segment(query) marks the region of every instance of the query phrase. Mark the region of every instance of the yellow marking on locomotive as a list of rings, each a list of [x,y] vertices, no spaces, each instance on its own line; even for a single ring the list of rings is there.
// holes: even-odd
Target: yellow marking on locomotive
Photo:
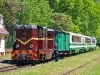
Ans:
[[[50,39],[46,39],[49,40],[54,40],[52,38],[48,38]]]
[[[54,40],[51,38],[38,38],[38,40]]]
[[[17,38],[15,39],[24,45],[28,43],[32,40],[54,40],[52,38],[46,39],[48,38],[31,38],[25,42],[24,42],[21,40]]]
[[[12,56],[13,58],[15,54],[15,53],[10,55]]]
[[[14,57],[14,54],[11,54],[11,57]]]
[[[17,56],[15,57],[13,58],[16,59],[19,57]]]
[[[15,51],[15,52],[11,54],[12,58],[15,54],[18,54],[18,50]]]
[[[18,58],[18,55],[14,57],[15,54],[12,55],[13,59],[13,60]]]
[[[34,40],[38,40],[40,38],[33,38]]]
[[[37,57],[37,54],[35,52],[34,55],[35,56]]]
[[[22,54],[29,54],[24,50],[23,49]]]
[[[17,40],[23,44],[25,45],[26,44],[32,40],[34,39],[32,38],[31,38],[25,42],[24,42],[21,40],[17,38],[15,39]]]

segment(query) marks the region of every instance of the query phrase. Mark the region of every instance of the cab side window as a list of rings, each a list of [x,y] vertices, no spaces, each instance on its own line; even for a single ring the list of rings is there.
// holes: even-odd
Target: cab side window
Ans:
[[[42,38],[43,36],[43,32],[41,28],[39,30],[39,38]]]

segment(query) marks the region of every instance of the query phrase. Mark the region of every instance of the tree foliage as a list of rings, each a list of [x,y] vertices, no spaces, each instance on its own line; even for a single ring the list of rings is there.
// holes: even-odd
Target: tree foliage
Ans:
[[[66,15],[63,13],[64,14],[60,13],[54,13],[52,16],[53,21],[52,28],[56,30],[67,31],[71,31],[71,27],[73,24],[72,20],[70,15]]]
[[[49,3],[51,7],[54,11],[55,12],[61,13],[65,13],[66,15],[70,15],[72,17],[72,21],[74,24],[72,27],[73,32],[76,32],[90,36],[94,36],[99,37],[97,36],[98,32],[96,32],[98,28],[98,27],[100,24],[100,10],[98,10],[100,7],[100,3],[98,1],[96,2],[93,0],[77,0],[79,1],[75,0],[53,0],[53,2],[50,0],[49,1]],[[73,28],[74,26],[74,30]]]
[[[26,5],[27,8],[25,10],[18,12],[17,17],[19,19],[18,24],[29,24],[27,25],[32,24],[33,24],[47,27],[47,26],[51,24],[51,19],[52,11],[49,7],[48,2],[44,0],[23,0],[25,1],[20,0],[20,4],[21,3],[25,2],[24,3],[26,2],[27,7]]]
[[[9,48],[10,46],[11,48],[14,41],[15,37],[14,35],[15,27],[17,19],[16,16],[16,12],[20,9],[19,5],[20,6],[18,2],[18,0],[0,0],[0,13],[3,14],[4,18],[4,23],[6,27],[6,29],[7,29],[9,33],[9,37],[7,39],[6,43],[8,44],[5,46]]]

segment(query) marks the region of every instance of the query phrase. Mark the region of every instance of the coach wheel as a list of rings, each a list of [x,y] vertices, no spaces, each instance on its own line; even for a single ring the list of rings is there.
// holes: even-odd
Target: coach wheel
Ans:
[[[92,52],[94,50],[92,47]]]
[[[82,53],[82,49],[80,49],[79,53]]]
[[[75,54],[75,50],[72,50],[71,53],[74,54]]]
[[[84,49],[84,52],[86,52],[86,49]]]

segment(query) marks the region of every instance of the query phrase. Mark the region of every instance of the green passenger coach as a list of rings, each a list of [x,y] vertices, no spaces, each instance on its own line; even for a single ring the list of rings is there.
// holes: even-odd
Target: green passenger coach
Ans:
[[[92,50],[95,50],[96,48],[96,44],[97,42],[95,37],[90,38],[92,39],[92,44],[91,42],[92,48]]]
[[[60,55],[63,54],[61,55],[67,54],[71,54],[80,53],[92,50],[96,49],[96,38],[94,37],[90,37],[83,35],[75,33],[69,32],[55,31],[55,41],[58,45],[58,50]]]
[[[70,43],[69,45],[70,39],[70,34],[66,32],[56,31],[55,32],[55,41],[58,45],[58,48],[59,54],[68,54],[69,53]]]
[[[79,53],[79,52],[83,52],[84,51],[83,47],[84,49],[84,39],[82,35],[81,34],[71,33],[70,34],[70,54]]]
[[[83,37],[85,38],[84,49],[86,51],[90,51],[92,46],[91,45],[91,37],[85,36]]]

